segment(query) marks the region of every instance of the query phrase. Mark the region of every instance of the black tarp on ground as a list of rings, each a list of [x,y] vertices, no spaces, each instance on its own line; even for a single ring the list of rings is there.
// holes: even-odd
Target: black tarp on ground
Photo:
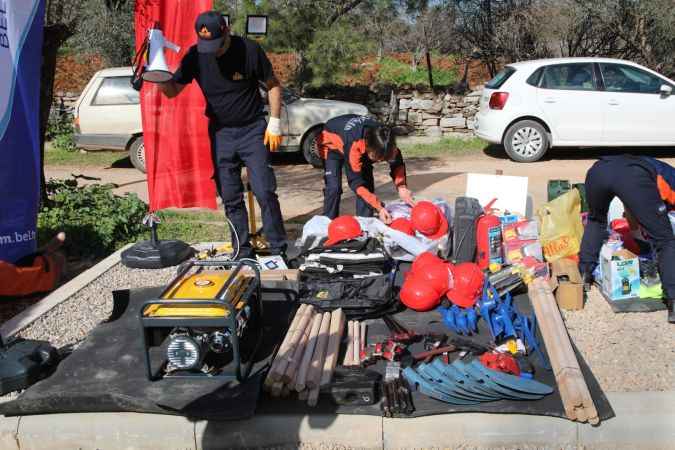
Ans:
[[[227,384],[214,378],[199,379],[173,378],[151,382],[146,378],[137,309],[143,301],[160,293],[160,288],[115,292],[115,308],[111,319],[95,328],[82,345],[64,360],[53,375],[28,389],[17,400],[0,405],[0,412],[6,415],[82,412],[138,412],[182,415],[197,419],[243,419],[257,413],[291,413],[310,414],[331,413],[381,415],[379,406],[361,407],[338,407],[323,398],[317,407],[311,409],[304,403],[291,398],[283,399],[271,399],[260,393],[262,373],[276,345],[282,338],[294,305],[294,296],[289,284],[277,283],[279,289],[266,289],[263,294],[265,301],[265,335],[251,381],[241,385],[234,383]],[[460,412],[520,413],[564,417],[563,407],[557,391],[539,401],[501,401],[470,406],[451,405],[414,393],[415,416]],[[423,314],[406,311],[395,316],[410,329],[448,332],[439,321],[440,315],[434,312]],[[595,379],[582,358],[578,354],[582,369],[600,416],[603,420],[613,416],[613,411]],[[369,324],[368,334],[369,342],[388,333],[381,319]],[[555,381],[552,373],[541,368],[537,359],[531,359],[537,370],[535,378],[554,387]],[[516,299],[523,312],[529,312],[529,301],[524,294]],[[476,340],[488,340],[488,333],[483,324]],[[381,363],[371,368],[382,371],[385,365]]]

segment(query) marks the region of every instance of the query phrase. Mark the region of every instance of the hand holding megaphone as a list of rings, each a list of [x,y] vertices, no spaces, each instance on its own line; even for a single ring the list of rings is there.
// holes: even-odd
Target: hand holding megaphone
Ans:
[[[148,32],[148,40],[149,44],[148,57],[148,63],[142,77],[146,81],[156,83],[161,83],[166,82],[172,79],[173,75],[169,70],[164,55],[164,48],[168,48],[176,52],[180,52],[180,47],[166,39],[163,35],[162,31],[158,28],[151,28]]]

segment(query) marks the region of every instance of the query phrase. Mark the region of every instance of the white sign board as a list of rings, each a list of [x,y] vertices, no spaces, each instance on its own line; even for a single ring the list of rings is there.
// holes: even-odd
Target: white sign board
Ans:
[[[529,212],[527,206],[528,178],[524,177],[470,173],[467,176],[466,196],[478,199],[481,205],[485,206],[496,197],[497,201],[493,205],[493,207],[503,211],[507,210],[512,213],[518,213],[525,216]]]

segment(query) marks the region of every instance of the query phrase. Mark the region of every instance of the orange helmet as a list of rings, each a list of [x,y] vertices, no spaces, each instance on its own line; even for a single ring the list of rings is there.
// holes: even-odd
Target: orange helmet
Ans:
[[[418,276],[413,275],[407,277],[404,282],[400,292],[400,299],[403,304],[409,308],[418,311],[427,311],[432,309],[440,304],[440,296],[434,287],[427,281],[422,279]]]
[[[360,224],[353,216],[343,215],[332,220],[328,227],[328,238],[324,245],[327,246],[331,246],[343,241],[357,238],[362,235],[362,230]]]
[[[414,260],[411,267],[410,271],[414,273],[419,273],[425,266],[433,264],[439,264],[444,262],[441,258],[430,252],[423,252],[418,255]]]
[[[390,227],[391,228],[411,236],[415,236],[415,231],[411,222],[409,219],[402,217],[396,219],[391,222]]]
[[[411,221],[414,228],[421,233],[430,239],[435,240],[440,238],[448,232],[448,223],[446,217],[436,205],[428,201],[420,201],[412,208],[411,215]]]
[[[476,263],[465,262],[454,266],[453,277],[454,285],[446,294],[448,299],[455,305],[466,308],[471,307],[475,304],[482,292],[484,283],[484,275]]]

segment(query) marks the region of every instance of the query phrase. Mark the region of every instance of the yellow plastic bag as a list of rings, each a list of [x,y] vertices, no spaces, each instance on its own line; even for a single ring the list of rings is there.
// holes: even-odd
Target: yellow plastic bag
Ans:
[[[544,255],[547,261],[551,262],[564,257],[577,255],[580,249],[581,240],[583,235],[583,226],[580,215],[581,205],[580,194],[576,188],[571,190],[537,209],[540,231],[540,238]]]

